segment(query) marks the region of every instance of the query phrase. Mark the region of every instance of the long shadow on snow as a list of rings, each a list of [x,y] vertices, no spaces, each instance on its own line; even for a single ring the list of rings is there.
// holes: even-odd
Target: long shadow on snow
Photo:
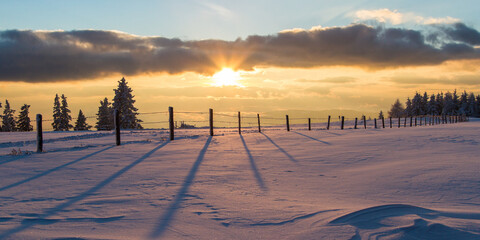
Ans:
[[[175,198],[167,210],[159,219],[159,221],[153,231],[150,235],[150,238],[155,239],[160,237],[166,230],[173,218],[177,210],[180,206],[183,200],[187,193],[189,188],[192,184],[196,174],[200,165],[203,160],[209,145],[212,140],[211,135],[207,140],[204,146],[201,150],[197,158],[185,179],[180,189],[175,196]]]
[[[240,135],[240,137],[246,152],[249,158],[251,168],[253,172],[256,179],[257,183],[259,186],[263,191],[267,191],[268,189],[265,184],[257,167],[254,159],[250,151],[247,146],[245,141],[242,135]]]
[[[75,203],[84,199],[90,196],[104,187],[126,172],[140,163],[149,157],[155,152],[169,143],[165,142],[156,147],[152,150],[141,157],[110,176],[95,186],[63,203],[55,207],[51,208],[47,210],[42,214],[38,216],[38,219],[44,219],[49,217],[61,211]],[[0,234],[0,239],[4,239],[14,234],[25,230],[40,223],[42,221],[28,221],[21,224],[21,225],[15,228],[5,231]]]
[[[313,140],[316,141],[329,145],[331,145],[329,142],[323,141],[312,137],[295,131],[292,131],[297,134]]]
[[[5,160],[1,162],[0,161],[0,165],[15,161],[29,156],[31,155],[12,156],[11,155],[6,157],[12,158],[11,159]],[[1,156],[4,157],[5,157],[5,156]]]
[[[292,161],[296,163],[298,163],[298,161],[292,156],[282,148],[278,145],[269,137],[265,134],[264,133],[260,133],[263,135],[276,147],[286,156]]]
[[[31,181],[59,170],[63,168],[78,162],[84,160],[97,154],[105,151],[109,149],[113,148],[113,146],[111,146],[101,150],[91,153],[83,157],[79,158],[75,160],[56,167],[45,171],[29,178],[25,179],[9,185],[0,188],[0,192],[20,185]]]
[[[56,138],[48,139],[44,139],[43,142],[44,144],[49,143],[60,141],[79,140],[83,139],[96,138],[112,135],[115,134],[112,132],[108,132],[110,133],[96,133],[80,135],[77,135],[65,137]],[[19,147],[24,146],[30,144],[35,144],[37,140],[30,140],[28,141],[24,141],[10,142],[0,143],[0,148],[15,147]]]

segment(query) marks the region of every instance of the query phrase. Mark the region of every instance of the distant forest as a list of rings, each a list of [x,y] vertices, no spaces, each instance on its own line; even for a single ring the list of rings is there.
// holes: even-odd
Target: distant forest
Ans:
[[[405,107],[398,98],[392,106],[388,113],[388,116],[393,118],[404,117],[428,115],[463,115],[476,117],[480,116],[480,95],[476,95],[473,93],[468,93],[464,90],[459,96],[456,90],[454,92],[440,93],[430,95],[424,91],[423,95],[417,92],[412,98],[408,97],[405,103]],[[379,117],[383,117],[383,112],[380,111]]]

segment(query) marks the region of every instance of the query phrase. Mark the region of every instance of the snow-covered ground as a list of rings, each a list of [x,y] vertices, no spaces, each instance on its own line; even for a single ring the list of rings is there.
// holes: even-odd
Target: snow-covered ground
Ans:
[[[293,127],[291,132],[265,129],[264,133],[256,133],[253,127],[240,136],[232,129],[216,130],[216,136],[208,137],[206,129],[178,131],[177,140],[168,142],[166,130],[123,131],[122,136],[123,146],[113,146],[114,138],[112,133],[83,132],[79,133],[45,133],[45,154],[6,155],[14,149],[35,151],[35,133],[0,133],[0,239],[270,239],[480,239],[480,120],[464,123],[408,128],[325,130],[309,131]]]

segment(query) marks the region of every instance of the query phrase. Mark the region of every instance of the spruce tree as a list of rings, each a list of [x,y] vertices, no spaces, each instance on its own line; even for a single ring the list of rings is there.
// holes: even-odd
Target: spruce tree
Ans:
[[[460,106],[460,104],[459,97],[458,97],[456,89],[455,89],[452,95],[453,103],[453,109],[451,114],[453,115],[458,113]]]
[[[61,109],[60,107],[61,113],[60,130],[63,131],[68,131],[73,127],[70,123],[70,122],[72,119],[70,115],[70,111],[71,112],[68,107],[67,98],[62,93],[61,100]]]
[[[422,105],[423,99],[421,95],[417,92],[412,100],[412,115],[415,116],[419,116],[424,114],[423,110],[423,106]]]
[[[469,107],[468,112],[471,114],[468,116],[476,116],[476,115],[478,111],[478,107],[477,107],[475,99],[475,95],[472,93],[470,93],[468,99],[468,105]]]
[[[0,123],[0,132],[2,131],[2,124]],[[0,114],[0,119],[3,119],[3,116]],[[2,108],[2,105],[0,101],[0,108]],[[0,112],[1,113],[1,112]]]
[[[6,100],[5,105],[5,106],[2,117],[2,131],[8,132],[15,131],[16,129],[16,123],[14,115],[15,111],[16,110],[11,109],[8,100]]]
[[[436,107],[438,114],[444,114],[443,112],[444,100],[444,96],[443,92],[439,93],[438,93],[436,97]]]
[[[378,119],[382,119],[384,116],[382,109],[379,113]]]
[[[448,92],[447,92],[444,97],[442,114],[447,115],[453,115],[455,112],[456,106],[454,102],[454,98],[452,93]]]
[[[79,112],[76,123],[75,122],[74,130],[77,131],[83,131],[88,130],[92,127],[86,123],[86,118],[83,113],[81,109],[80,108]]]
[[[468,95],[466,91],[464,90],[460,97],[459,106],[460,106],[458,112],[460,114],[465,114],[470,116],[469,106]]]
[[[53,121],[52,126],[54,131],[61,131],[61,127],[60,129],[61,123],[61,107],[59,97],[57,93],[54,100],[53,113]]]
[[[475,103],[477,110],[475,115],[478,116],[480,116],[480,94],[476,96],[476,103]]]
[[[403,117],[405,112],[405,109],[402,104],[401,104],[399,99],[398,98],[392,106],[391,105],[391,109],[388,113],[389,115],[389,117],[396,118]]]
[[[114,127],[113,110],[110,103],[109,103],[107,98],[106,98],[102,101],[100,101],[100,104],[97,115],[97,122],[95,127],[98,131],[107,130],[112,130]]]
[[[32,127],[31,123],[28,113],[29,115],[29,109],[30,105],[24,104],[21,108],[18,119],[18,124],[17,129],[20,131],[32,131],[33,129],[33,125]]]
[[[421,103],[422,115],[424,115],[428,114],[428,102],[429,98],[427,92],[424,92],[424,95],[423,95]]]
[[[427,104],[427,114],[432,115],[437,115],[440,113],[437,110],[437,100],[435,98],[435,94],[431,94],[433,95],[430,95],[430,99]]]
[[[120,127],[123,129],[144,129],[140,124],[141,120],[137,118],[138,113],[137,112],[138,109],[134,107],[135,100],[133,99],[132,90],[127,84],[125,78],[122,78],[119,82],[117,89],[114,89],[115,95],[113,101],[113,109],[119,110],[120,120]]]
[[[409,117],[413,116],[412,111],[412,103],[410,99],[411,98],[407,98],[405,111],[405,115]]]

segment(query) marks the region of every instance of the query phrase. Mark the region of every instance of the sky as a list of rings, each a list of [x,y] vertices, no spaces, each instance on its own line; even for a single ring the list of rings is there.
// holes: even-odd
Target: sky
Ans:
[[[294,110],[313,111],[336,109],[374,113],[387,110],[397,97],[403,102],[417,91],[433,93],[457,90],[480,93],[480,19],[476,1],[326,1],[201,1],[197,0],[175,1],[130,1],[114,0],[95,1],[26,0],[22,1],[0,1],[0,101],[7,99],[17,111],[23,103],[31,105],[31,113],[51,116],[55,94],[66,94],[74,118],[80,108],[88,116],[94,116],[101,100],[106,97],[111,100],[118,81],[124,76],[134,91],[137,109],[141,112],[164,111],[169,106],[186,111],[207,111],[208,107],[220,111],[260,112]]]

